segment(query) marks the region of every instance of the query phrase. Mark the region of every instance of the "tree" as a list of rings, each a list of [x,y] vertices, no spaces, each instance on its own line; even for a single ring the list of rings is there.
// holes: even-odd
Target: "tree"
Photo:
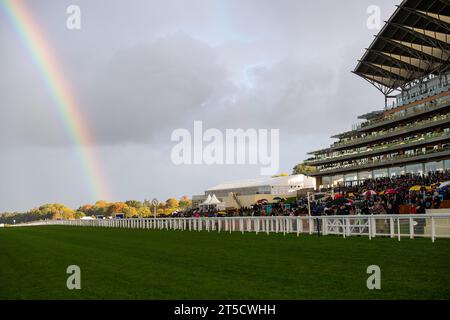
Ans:
[[[84,205],[78,208],[78,212],[81,212],[88,216],[93,215],[93,208],[94,206],[90,204],[85,204],[87,205]]]
[[[192,206],[192,201],[190,198],[186,196],[182,196],[180,199],[179,204],[180,209],[186,209]]]
[[[108,209],[108,215],[111,216],[112,216],[117,213],[124,213],[124,211],[128,206],[126,203],[122,202],[118,202],[111,204]]]
[[[94,215],[100,215],[107,216],[108,214],[109,208],[111,204],[103,200],[99,200],[101,201],[97,201],[91,210],[91,214]]]
[[[179,205],[178,201],[174,198],[169,198],[166,202],[166,208],[171,209],[176,209],[180,206]]]
[[[143,206],[138,209],[137,208],[137,212],[138,216],[143,217],[147,217],[151,216],[152,213],[149,207],[145,206]]]
[[[296,165],[293,169],[293,174],[296,175],[302,174],[304,175],[308,175],[317,171],[317,168],[312,166],[309,166],[304,163]]]
[[[123,212],[124,213],[126,218],[130,218],[134,217],[138,215],[137,210],[137,209],[133,207],[125,206]]]
[[[133,207],[137,209],[141,208],[143,206],[142,202],[135,200],[129,200],[125,202],[128,206]]]

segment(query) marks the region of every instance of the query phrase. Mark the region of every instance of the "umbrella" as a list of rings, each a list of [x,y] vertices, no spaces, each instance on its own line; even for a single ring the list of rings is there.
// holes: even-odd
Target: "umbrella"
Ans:
[[[438,189],[441,189],[446,187],[450,187],[450,181],[446,181],[442,182],[440,185],[439,183]]]
[[[354,193],[350,193],[349,192],[348,197],[351,198],[355,197]]]
[[[257,201],[257,204],[267,204],[268,202],[268,200],[266,199],[261,199]]]
[[[422,187],[423,186],[417,185],[412,187],[408,190],[413,191],[420,191]]]
[[[388,189],[383,193],[387,195],[398,194],[398,191],[395,190],[390,188],[391,189]]]
[[[375,191],[373,190],[369,190],[363,193],[364,196],[371,196],[379,194]]]
[[[339,206],[347,204],[351,204],[354,202],[350,199],[346,198],[340,198],[333,200],[327,203],[327,207],[329,207],[335,205]]]
[[[443,183],[439,184],[438,188],[440,188],[438,189],[450,186],[450,181],[444,181],[446,182],[441,182]]]
[[[335,201],[337,199],[344,198],[344,195],[342,194],[336,194],[335,197]]]

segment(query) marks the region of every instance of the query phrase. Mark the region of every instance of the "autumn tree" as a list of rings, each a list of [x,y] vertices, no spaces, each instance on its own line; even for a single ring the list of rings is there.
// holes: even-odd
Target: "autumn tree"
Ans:
[[[137,211],[138,216],[143,217],[150,217],[152,213],[149,207],[145,206],[141,206]]]
[[[137,209],[141,208],[143,205],[143,203],[137,200],[129,200],[125,202],[129,207],[133,207]]]
[[[166,208],[175,209],[176,209],[180,206],[179,205],[178,201],[174,198],[169,198],[166,202]]]
[[[192,200],[188,198],[190,197],[184,196],[182,196],[179,201],[179,207],[184,210],[192,206]]]
[[[124,213],[126,218],[130,218],[134,217],[138,215],[137,209],[133,207],[131,207],[126,205],[123,209],[123,213]]]
[[[307,175],[311,174],[317,171],[317,168],[312,166],[309,166],[304,163],[296,165],[293,169],[293,174],[296,175],[301,175],[299,174]]]

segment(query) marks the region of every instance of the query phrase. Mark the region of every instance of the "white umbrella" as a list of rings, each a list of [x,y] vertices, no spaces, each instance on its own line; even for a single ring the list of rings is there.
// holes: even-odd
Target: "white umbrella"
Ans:
[[[365,196],[370,196],[377,195],[377,192],[373,190],[369,190],[365,192],[362,194]]]
[[[439,186],[438,188],[442,188],[450,185],[450,181],[444,181],[446,182],[442,182]]]

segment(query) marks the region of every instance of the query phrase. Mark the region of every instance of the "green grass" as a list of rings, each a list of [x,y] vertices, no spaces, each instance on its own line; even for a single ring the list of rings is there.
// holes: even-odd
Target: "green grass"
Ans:
[[[403,239],[400,243],[396,239],[378,238],[371,241],[367,238],[351,238],[302,236],[275,234],[267,235],[194,232],[83,228],[54,226],[48,227],[0,228],[0,299],[450,299],[450,240],[439,240],[434,244],[428,239]],[[374,264],[380,266],[382,273],[382,290],[372,292],[366,288],[367,267]],[[66,287],[66,267],[73,264],[81,267],[82,289],[69,291]]]

